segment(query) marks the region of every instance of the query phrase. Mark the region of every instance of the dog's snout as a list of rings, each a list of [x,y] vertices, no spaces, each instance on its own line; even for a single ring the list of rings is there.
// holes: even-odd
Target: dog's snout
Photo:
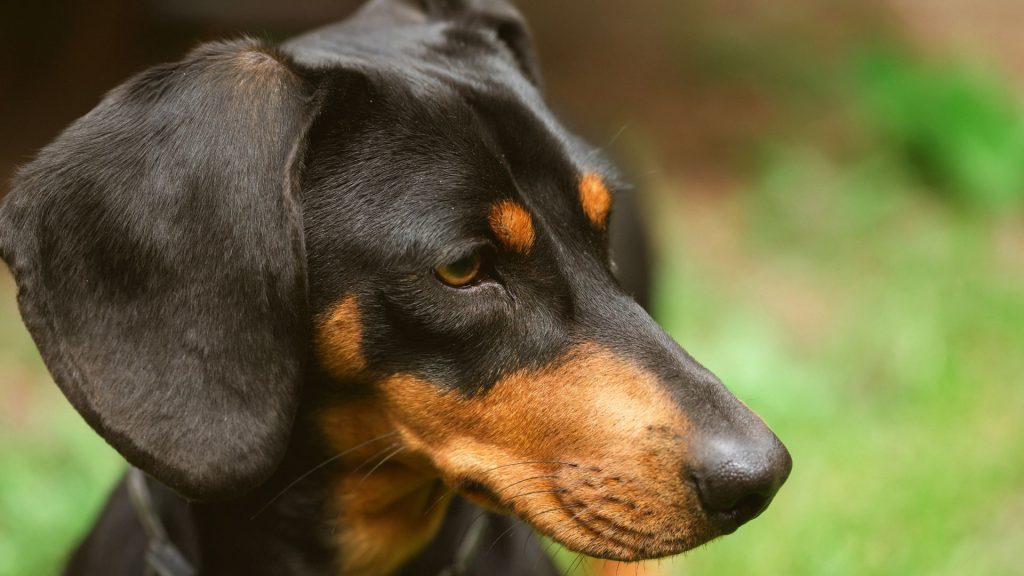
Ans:
[[[696,486],[703,508],[724,533],[730,533],[762,512],[769,504],[790,473],[793,462],[789,452],[773,433],[765,429],[762,436],[754,440],[731,438],[719,438],[709,442],[703,457],[690,468],[689,473]]]

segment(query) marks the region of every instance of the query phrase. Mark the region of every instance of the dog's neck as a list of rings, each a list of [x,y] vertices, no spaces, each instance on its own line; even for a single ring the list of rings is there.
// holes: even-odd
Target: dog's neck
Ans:
[[[166,526],[174,541],[204,573],[254,576],[298,573],[319,576],[385,576],[394,574],[429,543],[444,520],[453,495],[435,475],[412,455],[404,453],[391,431],[370,420],[373,412],[346,405],[344,414],[337,412],[313,414],[296,422],[291,447],[277,474],[264,486],[239,500],[211,503],[188,503],[164,486],[153,486],[160,504],[180,507],[191,519],[192,527]],[[351,418],[351,426],[331,426],[332,434],[325,438],[323,418]]]
[[[337,461],[331,472],[325,508],[336,524],[333,539],[340,556],[341,573],[347,576],[385,576],[393,573],[424,547],[438,531],[453,494],[443,483],[430,465],[404,445],[395,427],[370,396],[319,413],[315,418],[330,452],[326,457]]]

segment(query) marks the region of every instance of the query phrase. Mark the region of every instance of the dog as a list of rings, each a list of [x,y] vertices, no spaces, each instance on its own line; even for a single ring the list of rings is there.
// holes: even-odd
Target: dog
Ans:
[[[734,530],[763,511],[791,472],[791,456],[769,428],[657,325],[614,276],[609,221],[626,184],[600,152],[563,128],[543,103],[540,74],[526,25],[514,7],[501,0],[373,0],[351,18],[278,45],[249,39],[203,45],[176,63],[153,67],[116,88],[20,171],[0,211],[0,254],[15,274],[21,314],[55,380],[80,415],[133,466],[66,567],[72,575],[494,575],[556,574],[533,530],[580,554],[631,562],[680,553]]]

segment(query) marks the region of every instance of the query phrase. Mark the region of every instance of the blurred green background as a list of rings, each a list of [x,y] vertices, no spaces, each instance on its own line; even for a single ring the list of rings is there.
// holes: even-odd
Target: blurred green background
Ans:
[[[767,513],[735,534],[676,559],[636,566],[573,565],[572,572],[693,575],[1024,575],[1024,270],[1024,19],[1024,4],[1007,0],[853,0],[765,2],[685,0],[554,2],[523,0],[520,4],[534,25],[552,105],[573,128],[607,149],[632,173],[650,217],[658,255],[656,316],[684,346],[770,423],[794,455],[794,473]],[[124,77],[149,64],[175,58],[197,41],[245,32],[281,37],[349,13],[355,1],[181,0],[14,1],[0,8],[0,169],[8,173]],[[10,274],[0,271],[0,576],[51,574],[90,523],[124,465],[69,407],[50,380],[18,317]]]

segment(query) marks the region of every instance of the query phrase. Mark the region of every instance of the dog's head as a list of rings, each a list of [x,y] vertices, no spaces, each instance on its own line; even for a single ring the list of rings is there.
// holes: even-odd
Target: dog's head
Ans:
[[[266,481],[282,459],[305,382],[334,403],[319,414],[329,436],[350,439],[381,422],[433,472],[477,502],[514,512],[572,549],[609,558],[634,559],[677,553],[734,529],[763,510],[789,473],[790,456],[766,426],[661,330],[615,281],[609,259],[609,220],[621,182],[598,151],[566,132],[545,107],[526,30],[513,10],[502,2],[424,2],[377,0],[355,18],[272,49],[251,41],[203,46],[180,63],[154,68],[120,86],[23,170],[0,215],[0,252],[17,276],[22,314],[58,384],[80,412],[124,457],[190,498],[229,498]]]

